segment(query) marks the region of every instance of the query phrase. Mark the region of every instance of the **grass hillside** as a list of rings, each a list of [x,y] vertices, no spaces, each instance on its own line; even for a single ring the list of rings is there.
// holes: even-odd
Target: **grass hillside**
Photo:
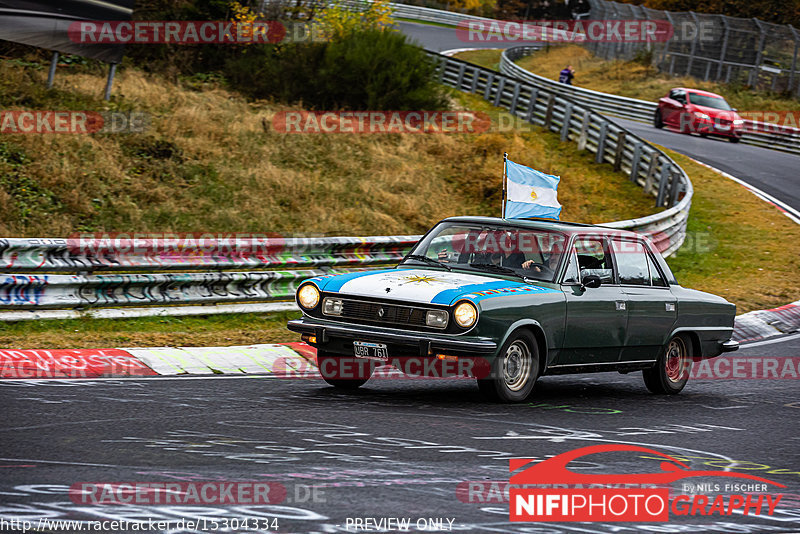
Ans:
[[[0,141],[0,236],[65,236],[77,231],[135,231],[139,232],[234,231],[373,235],[419,233],[443,217],[464,214],[499,215],[503,150],[517,161],[563,177],[560,192],[566,220],[600,222],[650,214],[654,202],[607,165],[595,165],[588,154],[576,157],[571,145],[541,131],[494,133],[472,135],[394,134],[281,134],[271,128],[274,114],[289,107],[265,101],[250,102],[219,84],[189,80],[174,82],[130,68],[119,72],[110,104],[99,99],[104,83],[104,73],[81,67],[59,70],[54,91],[45,90],[46,65],[1,59],[0,104],[4,109],[83,110],[115,109],[145,111],[152,115],[150,130],[142,134],[46,135],[4,135]],[[484,109],[482,100],[452,93],[453,109]]]
[[[76,230],[313,232],[344,235],[418,233],[443,216],[468,213],[498,215],[501,154],[506,149],[515,160],[563,176],[559,194],[566,219],[596,222],[652,213],[653,200],[607,165],[594,165],[591,154],[574,152],[574,145],[538,128],[476,135],[281,135],[269,128],[271,116],[284,107],[266,102],[250,103],[218,85],[194,79],[174,83],[133,70],[122,71],[110,105],[94,97],[102,92],[103,75],[89,70],[59,73],[57,90],[43,90],[44,66],[3,60],[0,82],[0,102],[7,109],[137,109],[153,113],[152,130],[146,134],[75,136],[2,136],[0,149],[0,236],[66,235]],[[800,268],[800,227],[740,186],[678,154],[667,151],[689,174],[695,187],[687,243],[669,262],[682,285],[718,294],[737,304],[738,313],[781,305],[797,299],[800,292],[796,279]],[[139,346],[213,346],[298,340],[284,325],[291,314],[239,314],[202,317],[162,317],[110,320],[88,319],[0,323],[0,346],[7,348],[86,348]],[[480,99],[453,93],[453,108],[500,113]]]

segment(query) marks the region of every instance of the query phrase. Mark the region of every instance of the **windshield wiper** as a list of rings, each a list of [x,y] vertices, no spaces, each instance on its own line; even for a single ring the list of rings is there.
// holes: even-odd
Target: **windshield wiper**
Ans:
[[[512,275],[516,276],[520,278],[527,283],[532,283],[534,280],[524,275],[519,273],[515,270],[510,268],[499,265],[494,264],[474,263],[470,263],[469,266],[480,270],[482,268],[486,270],[493,271],[500,273]]]
[[[449,271],[452,271],[452,268],[448,265],[444,263],[429,257],[423,255],[411,254],[406,257],[403,261],[410,260],[415,260],[434,265],[438,266],[443,267]]]

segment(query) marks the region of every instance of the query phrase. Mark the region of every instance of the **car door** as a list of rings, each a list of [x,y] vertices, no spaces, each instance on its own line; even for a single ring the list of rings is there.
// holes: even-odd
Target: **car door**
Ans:
[[[627,300],[627,326],[620,361],[655,360],[658,356],[666,337],[672,329],[677,317],[677,303],[664,277],[660,272],[652,256],[652,252],[643,241],[633,238],[614,237],[611,241],[620,287]]]
[[[571,248],[566,271],[563,278],[562,285],[566,300],[565,334],[557,365],[570,365],[607,363],[617,361],[624,341],[627,319],[625,296],[616,282],[616,276],[607,239],[602,236],[577,236]],[[580,283],[585,276],[593,273],[601,278],[601,285],[595,288],[585,287]]]
[[[675,127],[679,127],[680,125],[681,116],[683,113],[686,100],[686,95],[684,91],[673,89],[669,94],[668,98],[664,100],[664,107],[662,116],[665,124]]]

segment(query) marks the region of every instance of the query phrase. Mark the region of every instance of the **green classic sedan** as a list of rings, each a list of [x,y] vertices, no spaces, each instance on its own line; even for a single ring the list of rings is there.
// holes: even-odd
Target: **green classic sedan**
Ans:
[[[404,370],[474,376],[486,396],[504,402],[522,402],[531,392],[538,377],[557,374],[608,371],[629,372],[641,369],[646,387],[654,393],[675,394],[685,387],[693,361],[736,350],[739,344],[731,339],[736,307],[721,297],[681,287],[652,243],[640,234],[596,226],[544,220],[512,220],[476,217],[456,217],[443,220],[430,230],[396,268],[317,277],[303,282],[295,295],[304,317],[289,322],[287,327],[317,349],[317,363],[324,379],[335,387],[354,388],[367,382],[377,365],[394,365]]]

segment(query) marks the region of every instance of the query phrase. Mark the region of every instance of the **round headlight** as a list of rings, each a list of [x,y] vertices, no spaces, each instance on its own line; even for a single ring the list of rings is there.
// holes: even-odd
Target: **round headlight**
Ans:
[[[475,306],[468,302],[462,302],[456,306],[454,313],[454,317],[457,324],[463,328],[471,327],[477,321],[477,310]]]
[[[302,286],[298,291],[297,297],[299,303],[303,308],[310,309],[314,308],[318,304],[320,297],[319,291],[313,283],[309,283]]]

